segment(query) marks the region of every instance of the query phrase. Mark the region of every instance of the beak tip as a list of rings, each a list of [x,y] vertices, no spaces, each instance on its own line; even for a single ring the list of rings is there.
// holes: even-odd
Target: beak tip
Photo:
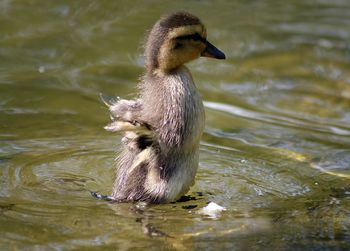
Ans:
[[[209,42],[207,40],[207,45],[206,49],[202,52],[201,56],[214,58],[217,59],[226,59],[226,58],[225,54]]]
[[[221,53],[223,54],[216,58],[219,59],[226,59],[226,57],[224,53]]]

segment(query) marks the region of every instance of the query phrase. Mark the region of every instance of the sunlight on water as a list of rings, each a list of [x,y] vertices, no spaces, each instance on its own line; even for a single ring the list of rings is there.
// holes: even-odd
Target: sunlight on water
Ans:
[[[350,2],[345,0],[327,1],[322,0],[306,1],[176,1],[172,2],[154,1],[24,1],[2,0],[0,7],[0,250],[63,250],[78,249],[123,250],[131,249],[152,250],[350,250],[350,70],[349,22]],[[120,140],[119,136],[106,132],[103,128],[109,121],[108,111],[99,98],[100,93],[110,96],[133,97],[136,92],[136,84],[143,71],[142,45],[144,35],[161,14],[185,9],[198,15],[207,26],[208,39],[224,51],[227,57],[225,61],[200,59],[188,65],[203,97],[206,111],[206,128],[201,142],[200,165],[195,184],[189,193],[193,200],[149,207],[138,204],[112,204],[92,198],[90,191],[96,191],[102,194],[110,194],[114,178],[115,159]],[[214,214],[202,212],[210,201],[227,209]]]

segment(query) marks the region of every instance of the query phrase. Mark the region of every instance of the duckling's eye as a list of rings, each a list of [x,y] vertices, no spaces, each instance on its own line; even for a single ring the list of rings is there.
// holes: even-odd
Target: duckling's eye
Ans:
[[[204,39],[197,33],[196,33],[192,35],[191,34],[191,39],[195,41],[200,41]]]
[[[177,37],[178,40],[187,40],[200,41],[205,42],[206,40],[205,38],[201,37],[201,35],[197,33],[193,33],[195,34],[186,35]]]
[[[184,46],[183,45],[183,44],[179,42],[175,42],[177,43],[175,44],[174,49],[178,49]]]

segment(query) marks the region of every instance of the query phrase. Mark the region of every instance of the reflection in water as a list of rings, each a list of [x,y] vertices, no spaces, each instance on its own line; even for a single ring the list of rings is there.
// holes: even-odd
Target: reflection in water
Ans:
[[[349,203],[350,121],[349,24],[349,1],[284,1],[279,3],[268,1],[178,1],[166,3],[155,1],[151,3],[119,1],[19,1],[7,0],[0,2],[0,216],[0,250],[20,249],[128,249],[299,250],[349,250],[350,236]],[[115,150],[120,139],[103,131],[108,112],[99,99],[99,93],[128,98],[126,94],[135,92],[135,84],[142,71],[141,41],[145,29],[149,28],[162,13],[185,9],[202,18],[210,32],[210,39],[227,53],[227,60],[219,63],[199,60],[189,65],[205,102],[207,119],[205,133],[201,143],[200,166],[195,185],[189,194],[198,200],[153,206],[131,211],[132,204],[112,204],[92,198],[89,191],[109,194],[113,183]],[[228,208],[215,219],[197,213],[211,201]]]

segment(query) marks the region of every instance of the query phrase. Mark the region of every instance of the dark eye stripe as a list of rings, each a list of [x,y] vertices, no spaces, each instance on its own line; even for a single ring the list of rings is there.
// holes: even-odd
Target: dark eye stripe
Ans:
[[[193,33],[195,34],[186,35],[177,37],[176,39],[183,40],[190,40],[199,41],[206,42],[206,39],[202,37],[197,33]]]

